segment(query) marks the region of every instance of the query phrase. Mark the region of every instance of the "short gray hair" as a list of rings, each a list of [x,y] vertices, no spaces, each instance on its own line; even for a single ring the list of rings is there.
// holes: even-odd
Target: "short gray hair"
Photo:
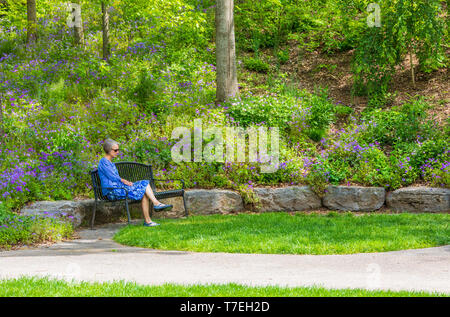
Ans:
[[[105,152],[105,153],[109,153],[114,145],[119,145],[119,143],[112,139],[109,138],[105,140],[103,144],[103,148]]]

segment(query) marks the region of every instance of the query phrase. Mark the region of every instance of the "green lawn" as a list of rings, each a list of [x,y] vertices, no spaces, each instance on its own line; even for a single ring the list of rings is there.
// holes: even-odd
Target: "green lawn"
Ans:
[[[402,291],[398,292],[390,291],[373,291],[358,289],[327,289],[319,287],[301,287],[289,288],[272,286],[258,287],[251,287],[230,283],[231,284],[187,285],[166,284],[158,286],[145,286],[130,282],[106,282],[102,283],[76,282],[71,282],[46,278],[27,277],[15,279],[0,280],[0,297],[105,297],[222,297],[385,297],[448,296],[448,294],[436,293]]]
[[[370,214],[356,215],[349,213],[339,213],[332,212],[327,215],[298,213],[293,215],[281,212],[275,213],[225,215],[192,216],[186,219],[159,219],[160,227],[144,227],[140,225],[131,225],[121,229],[113,238],[120,244],[166,250],[183,250],[203,252],[302,254],[345,254],[433,247],[450,243],[449,214],[411,214],[407,213],[395,214]]]

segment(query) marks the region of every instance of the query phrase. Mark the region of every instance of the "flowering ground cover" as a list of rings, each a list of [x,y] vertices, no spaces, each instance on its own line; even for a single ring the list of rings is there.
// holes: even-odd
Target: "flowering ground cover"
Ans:
[[[0,250],[9,249],[13,247],[32,245],[44,242],[55,242],[71,238],[73,234],[73,227],[70,221],[73,216],[57,215],[46,212],[42,215],[30,216],[20,216],[16,214],[7,212],[0,206]]]

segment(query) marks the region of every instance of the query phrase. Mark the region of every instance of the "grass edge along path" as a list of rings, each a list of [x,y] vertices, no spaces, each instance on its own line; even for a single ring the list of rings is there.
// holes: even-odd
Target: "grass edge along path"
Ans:
[[[61,280],[45,277],[20,277],[20,278],[0,280],[0,297],[446,297],[450,295],[436,292],[432,293],[423,291],[397,291],[354,289],[328,289],[320,287],[290,287],[268,286],[259,287],[242,285],[233,283],[223,284],[189,285],[182,285],[169,283],[161,285],[140,285],[134,282],[117,281],[113,282],[81,282]]]
[[[117,232],[113,238],[117,242],[125,245],[164,250],[176,250],[183,251],[274,254],[346,254],[393,251],[433,247],[450,244],[449,214],[414,214],[410,213],[390,214],[370,214],[357,215],[350,213],[339,213],[331,212],[325,215],[298,213],[293,214],[275,212],[271,213],[194,216],[184,219],[158,219],[161,226],[148,228],[141,225],[128,225]]]

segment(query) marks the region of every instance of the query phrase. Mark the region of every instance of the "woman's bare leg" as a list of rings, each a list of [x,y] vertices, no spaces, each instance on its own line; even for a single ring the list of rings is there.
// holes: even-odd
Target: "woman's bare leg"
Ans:
[[[142,199],[142,211],[146,222],[148,223],[152,222],[152,221],[149,214],[149,207],[150,199],[154,205],[157,205],[161,203],[155,197],[150,185],[147,185],[145,193]]]
[[[142,210],[146,223],[148,223],[152,222],[152,221],[149,214],[149,199],[145,194],[142,199]]]
[[[156,197],[154,195],[153,190],[152,190],[150,185],[149,184],[146,188],[146,192],[145,193],[148,197],[153,203],[155,206],[161,203],[156,199]]]

